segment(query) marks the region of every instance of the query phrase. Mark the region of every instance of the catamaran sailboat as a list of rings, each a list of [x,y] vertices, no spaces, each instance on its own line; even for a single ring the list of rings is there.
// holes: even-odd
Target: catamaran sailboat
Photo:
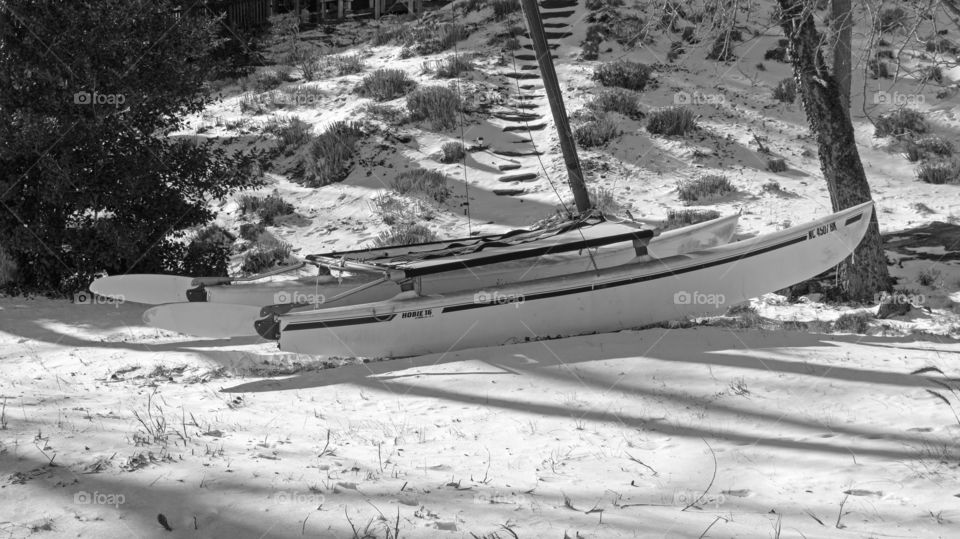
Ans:
[[[158,276],[122,276],[99,280],[90,289],[107,296],[144,283],[151,292],[124,296],[135,301],[167,303],[145,311],[144,320],[152,326],[201,336],[222,337],[253,335],[276,340],[281,350],[317,355],[396,357],[570,335],[621,330],[682,317],[721,313],[725,307],[786,287],[826,271],[850,255],[865,235],[873,214],[871,201],[808,223],[747,240],[727,243],[735,226],[735,217],[707,222],[657,235],[655,230],[593,218],[542,27],[531,1],[524,7],[560,140],[571,186],[582,217],[554,228],[426,244],[315,255],[302,262],[351,275],[345,280],[316,280],[312,285],[313,301],[278,301],[277,289],[290,284],[248,285],[224,278],[204,279]],[[309,289],[307,283],[299,284],[287,298]]]

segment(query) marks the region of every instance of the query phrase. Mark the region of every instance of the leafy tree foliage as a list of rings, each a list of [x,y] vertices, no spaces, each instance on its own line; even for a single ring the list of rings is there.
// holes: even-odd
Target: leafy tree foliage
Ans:
[[[258,183],[258,154],[237,152],[230,154],[210,143],[194,143],[169,136],[183,125],[184,116],[201,111],[212,99],[204,88],[205,76],[214,69],[213,55],[223,41],[217,37],[219,22],[203,13],[178,12],[172,0],[9,0],[0,5],[0,242],[18,267],[18,289],[65,292],[85,287],[95,272],[182,272],[185,233],[212,220],[211,201]]]

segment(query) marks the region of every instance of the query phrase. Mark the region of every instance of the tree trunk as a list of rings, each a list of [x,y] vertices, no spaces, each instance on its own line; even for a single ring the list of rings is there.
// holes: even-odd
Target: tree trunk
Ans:
[[[852,61],[851,45],[852,23],[851,0],[832,0],[831,3],[834,38],[833,51],[833,72],[836,78],[839,93],[844,106],[849,111]]]
[[[854,130],[837,82],[826,66],[820,46],[820,35],[815,26],[812,7],[801,0],[778,0],[781,12],[781,26],[789,42],[793,66],[806,116],[817,141],[822,171],[827,182],[833,210],[837,211],[871,200],[870,190],[856,144]],[[851,257],[842,262],[838,268],[839,281],[845,295],[852,300],[873,301],[878,292],[890,289],[890,280],[875,210],[866,235]]]

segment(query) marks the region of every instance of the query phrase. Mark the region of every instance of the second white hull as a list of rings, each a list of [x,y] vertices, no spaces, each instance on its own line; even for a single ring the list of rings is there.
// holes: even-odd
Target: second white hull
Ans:
[[[312,304],[325,309],[386,301],[397,297],[401,292],[399,285],[391,281],[385,281],[338,299],[336,295],[372,281],[366,277],[352,277],[339,284],[328,279],[314,286],[301,280],[254,285],[211,286],[206,288],[208,302],[171,303],[154,307],[145,312],[143,321],[152,327],[203,337],[224,338],[258,335],[254,322],[263,317],[260,307],[287,304]],[[631,243],[604,246],[594,253],[592,259],[581,253],[565,253],[536,258],[523,259],[477,268],[445,272],[421,277],[421,295],[447,294],[473,289],[508,286],[516,283],[592,271],[620,266],[637,260],[637,254]],[[651,255],[664,257],[727,243],[736,230],[737,215],[666,232],[652,240],[646,248]]]

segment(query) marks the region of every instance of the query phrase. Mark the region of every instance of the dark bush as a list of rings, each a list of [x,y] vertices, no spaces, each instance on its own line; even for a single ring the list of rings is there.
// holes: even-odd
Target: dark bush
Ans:
[[[600,211],[603,215],[614,215],[620,211],[621,205],[611,190],[605,189],[601,187],[591,187],[588,191],[588,196],[593,208]]]
[[[597,67],[594,73],[593,78],[598,81],[604,86],[620,87],[632,90],[641,91],[645,89],[651,78],[652,69],[647,65],[634,62],[627,60],[616,60],[616,61],[604,63]]]
[[[259,221],[254,223],[245,223],[241,224],[239,229],[240,237],[245,240],[251,242],[255,242],[266,229],[266,225],[262,222]]]
[[[929,132],[929,126],[923,114],[913,109],[905,108],[901,108],[882,115],[878,119],[875,124],[875,137],[882,137],[891,136],[900,137],[909,136],[911,137]]]
[[[378,235],[374,240],[374,247],[388,247],[411,244],[432,242],[438,239],[437,235],[428,228],[419,224],[407,224],[405,223],[394,226]]]
[[[344,55],[338,55],[330,56],[325,58],[325,68],[338,76],[342,76],[362,72],[366,66],[362,56],[358,54],[348,54]]]
[[[618,124],[615,120],[605,113],[592,113],[587,116],[586,120],[574,127],[573,134],[578,145],[584,148],[591,148],[601,146],[620,135],[621,131]]]
[[[448,177],[437,171],[418,168],[400,173],[391,183],[392,188],[399,194],[422,195],[439,203],[445,202],[451,193],[447,185]]]
[[[464,0],[455,4],[456,9],[461,9],[464,13],[468,13],[481,10],[488,5],[488,0]]]
[[[767,163],[767,170],[771,172],[778,173],[786,171],[788,167],[784,158],[770,158]]]
[[[702,222],[719,218],[721,214],[715,210],[691,209],[672,209],[668,211],[667,218],[660,227],[663,230],[669,230],[683,227]]]
[[[494,12],[494,16],[496,20],[501,20],[510,14],[521,10],[520,4],[519,0],[491,0],[491,4]]]
[[[908,16],[904,9],[897,7],[895,8],[889,8],[881,10],[876,21],[876,30],[883,32],[889,32],[904,27],[906,21]]]
[[[250,90],[255,92],[260,93],[275,89],[285,83],[295,80],[291,74],[292,68],[288,66],[280,66],[250,75],[240,80],[239,83],[241,90],[246,91]]]
[[[309,142],[312,136],[312,130],[311,125],[291,115],[290,117],[274,118],[268,121],[263,130],[277,137],[277,148],[282,153],[295,150]]]
[[[388,124],[399,124],[403,122],[405,118],[405,113],[401,108],[389,105],[378,103],[369,103],[361,108],[361,111]]]
[[[764,192],[775,194],[783,194],[786,192],[784,190],[778,182],[774,180],[770,180],[761,187]],[[769,169],[769,163],[768,166]]]
[[[937,37],[927,41],[925,45],[926,51],[932,53],[942,53],[957,54],[960,50],[949,38]]]
[[[586,8],[591,11],[597,11],[606,8],[611,8],[622,7],[624,4],[624,0],[587,0],[585,4]]]
[[[231,246],[236,239],[230,232],[216,224],[212,224],[200,230],[187,246],[183,261],[183,271],[189,276],[228,276],[228,265]]]
[[[861,312],[855,313],[846,313],[841,315],[834,321],[833,326],[834,330],[844,332],[859,334],[866,334],[869,329],[869,321],[875,317],[871,313]]]
[[[293,205],[285,201],[279,196],[274,193],[265,197],[260,197],[249,195],[244,195],[240,197],[239,202],[240,208],[243,213],[256,213],[264,224],[268,226],[273,225],[276,217],[293,214],[295,209]]]
[[[292,249],[290,244],[273,240],[266,242],[258,243],[249,251],[244,256],[241,269],[244,273],[253,274],[260,273],[276,265],[281,265],[285,263],[291,254]]]
[[[298,165],[297,176],[308,186],[317,187],[343,181],[349,173],[351,164],[357,150],[357,144],[365,135],[358,123],[338,121],[333,123],[310,143],[301,154]]]
[[[441,149],[443,154],[440,160],[444,163],[451,163],[460,162],[466,155],[464,147],[462,143],[457,141],[451,141],[443,144]]]
[[[431,23],[410,28],[404,36],[404,46],[401,52],[401,58],[407,58],[435,54],[451,48],[455,43],[468,37],[469,33],[463,25],[455,23],[445,23],[439,24]]]
[[[921,77],[921,82],[928,82],[932,81],[939,84],[943,83],[944,79],[943,72],[941,67],[937,65],[929,66],[923,69]]]
[[[405,95],[416,86],[416,82],[409,78],[405,71],[398,69],[379,69],[364,77],[357,89],[360,95],[371,98],[377,101],[388,101]]]
[[[599,56],[599,48],[604,38],[604,27],[599,24],[592,24],[587,27],[586,35],[582,45],[583,52],[582,55],[584,60],[597,60]]]
[[[885,79],[890,78],[889,64],[885,62],[876,59],[868,60],[868,68],[873,79]]]
[[[788,62],[787,54],[787,49],[784,47],[778,47],[767,50],[764,55],[764,60],[766,61],[770,60],[779,62],[784,63]]]
[[[792,103],[796,100],[797,94],[797,85],[795,79],[791,78],[786,78],[781,80],[773,90],[772,92],[773,98],[779,101],[787,103]]]
[[[617,13],[616,16],[609,18],[606,23],[607,35],[621,45],[628,48],[636,47],[639,43],[652,43],[654,39],[652,34],[648,30],[646,22],[641,18],[635,15]]]
[[[682,41],[674,41],[670,43],[670,48],[667,54],[667,58],[668,62],[672,62],[676,60],[679,56],[685,53],[685,49]]]
[[[461,104],[456,92],[443,86],[429,86],[416,89],[407,96],[407,108],[413,121],[424,120],[429,121],[434,129],[442,130],[451,129],[456,126]]]
[[[471,57],[464,55],[452,55],[444,59],[436,62],[435,75],[438,78],[453,78],[458,77],[460,73],[474,70],[474,65]]]
[[[633,91],[622,88],[601,88],[594,97],[586,103],[586,107],[595,113],[616,112],[628,117],[636,119],[642,118],[644,115],[640,107],[639,95]]]
[[[956,159],[945,159],[925,162],[920,165],[917,171],[918,180],[931,184],[960,184],[960,162]]]
[[[681,136],[697,128],[696,120],[692,111],[682,106],[675,106],[659,109],[654,111],[649,114],[646,127],[647,131],[653,134],[658,134],[670,136],[674,135]]]
[[[916,139],[908,139],[906,142],[906,152],[908,160],[912,162],[919,161],[931,156],[940,157],[948,157],[953,155],[955,149],[953,144],[948,140],[938,136],[928,136]]]
[[[678,196],[682,201],[689,202],[693,202],[717,198],[734,191],[734,187],[725,176],[717,175],[707,175],[694,180],[683,181],[678,184]]]
[[[736,60],[737,56],[734,52],[734,41],[730,36],[730,34],[720,34],[714,41],[711,48],[706,57],[706,59],[722,62],[726,62]]]

